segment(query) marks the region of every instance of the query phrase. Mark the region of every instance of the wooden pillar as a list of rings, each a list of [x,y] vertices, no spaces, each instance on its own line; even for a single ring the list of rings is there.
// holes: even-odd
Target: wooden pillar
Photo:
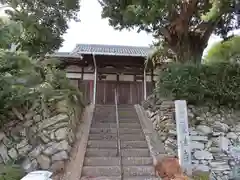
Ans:
[[[152,85],[151,89],[151,93],[153,93],[153,91],[155,88],[154,75],[154,71],[152,66],[151,73],[151,87]]]
[[[143,82],[144,96],[144,100],[148,99],[147,98],[146,84],[146,68],[144,68]]]
[[[84,67],[82,67],[81,70],[81,80],[83,80],[84,76]]]
[[[97,86],[97,66],[95,56],[93,53],[94,68],[95,66],[94,76],[94,80],[93,95],[93,103],[95,106],[96,102],[96,98]]]

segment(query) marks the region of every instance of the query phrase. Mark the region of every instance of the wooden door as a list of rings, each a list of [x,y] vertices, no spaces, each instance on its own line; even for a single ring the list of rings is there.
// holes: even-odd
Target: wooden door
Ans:
[[[143,83],[141,82],[134,82],[130,81],[132,82],[119,82],[118,84],[119,102],[121,104],[137,104],[142,102],[143,100]]]
[[[89,80],[80,80],[79,83],[79,88],[82,93],[84,103],[86,104],[90,104],[92,101],[93,94],[92,89],[92,87],[93,81]]]
[[[141,82],[132,82],[132,89],[131,87],[133,96],[132,99],[133,99],[132,104],[138,104],[142,102],[144,98],[143,95],[143,83]]]
[[[115,94],[116,82],[114,81],[107,81],[101,80],[103,81],[97,81],[97,86],[96,99],[96,103],[99,104],[114,104],[115,102]]]
[[[117,86],[118,94],[119,99],[118,100],[119,104],[132,104],[131,97],[131,92],[130,88],[131,82],[118,82]]]
[[[116,82],[114,81],[105,81],[105,95],[104,93],[105,103],[103,104],[115,104],[115,94]]]
[[[79,88],[79,89],[82,94],[84,104],[89,104],[93,101],[92,100],[93,95],[92,88],[93,81],[89,80],[74,79],[70,79],[70,83],[74,86],[78,88]]]
[[[117,81],[106,81],[102,80],[97,82],[96,103],[99,104],[115,104],[115,88],[117,88],[118,96],[118,103],[121,104],[137,104],[142,102],[143,100],[143,83],[141,82],[137,82]]]
[[[96,98],[96,103],[99,104],[105,104],[104,101],[105,86],[105,85],[104,81],[98,81],[97,83]]]

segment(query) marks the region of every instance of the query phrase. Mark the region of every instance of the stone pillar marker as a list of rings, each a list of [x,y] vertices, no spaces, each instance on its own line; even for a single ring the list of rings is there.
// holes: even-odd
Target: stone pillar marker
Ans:
[[[182,168],[187,174],[188,175],[192,175],[192,162],[191,153],[190,140],[188,123],[187,104],[185,100],[176,100],[175,102],[174,100],[175,108],[175,116],[177,133],[178,151],[179,162]]]

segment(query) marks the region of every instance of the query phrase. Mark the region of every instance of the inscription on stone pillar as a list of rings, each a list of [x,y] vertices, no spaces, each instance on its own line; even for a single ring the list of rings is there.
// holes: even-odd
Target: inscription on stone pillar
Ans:
[[[192,162],[191,153],[190,140],[188,123],[187,106],[187,104],[185,100],[177,100],[174,102],[175,106],[175,115],[177,132],[178,152],[179,161],[181,166],[185,172],[189,175],[193,174],[192,173],[191,160]]]

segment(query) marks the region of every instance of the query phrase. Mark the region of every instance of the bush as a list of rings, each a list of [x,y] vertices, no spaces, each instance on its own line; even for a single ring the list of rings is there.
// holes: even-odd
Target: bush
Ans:
[[[207,54],[205,58],[204,59],[204,63],[209,64],[211,64],[223,62],[239,62],[240,52],[239,46],[240,42],[240,36],[235,36],[225,41],[223,41],[216,43],[209,49]]]
[[[173,64],[168,66],[164,71],[160,72],[159,77],[157,84],[156,93],[161,97],[166,97],[174,99],[183,99],[187,100],[190,104],[203,104],[207,103],[211,104],[229,106],[236,107],[240,107],[240,66],[236,64],[230,64],[222,63],[220,64],[216,64],[212,66],[204,65],[191,65]]]
[[[191,179],[196,180],[209,180],[210,178],[210,173],[208,172],[203,172],[199,171],[197,172],[193,172],[193,178]]]
[[[66,78],[65,72],[57,68],[57,65],[55,61],[40,61],[28,57],[26,53],[20,52],[12,52],[5,50],[0,50],[0,128],[9,121],[17,119],[21,121],[24,120],[24,115],[31,111],[33,111],[45,117],[54,115],[59,113],[56,108],[56,104],[60,101],[66,101],[68,108],[78,113],[83,107],[82,96],[80,90],[71,85],[69,79]]]
[[[0,180],[19,180],[24,176],[24,172],[19,166],[15,165],[0,165]]]

